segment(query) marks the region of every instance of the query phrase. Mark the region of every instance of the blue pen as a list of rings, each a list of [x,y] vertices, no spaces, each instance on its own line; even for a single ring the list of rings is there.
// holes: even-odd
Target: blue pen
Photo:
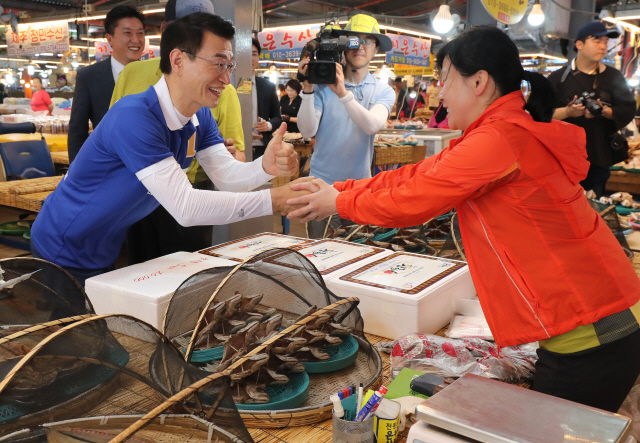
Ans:
[[[342,391],[339,391],[338,394],[339,399],[342,400],[343,400],[344,396]]]
[[[359,422],[364,421],[370,414],[372,410],[380,401],[387,391],[386,387],[382,386],[379,390],[374,392],[374,393],[371,397],[358,413],[354,421]]]

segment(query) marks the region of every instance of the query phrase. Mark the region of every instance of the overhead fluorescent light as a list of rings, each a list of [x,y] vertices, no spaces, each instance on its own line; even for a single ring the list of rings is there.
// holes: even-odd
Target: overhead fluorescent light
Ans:
[[[380,29],[382,29],[399,32],[433,39],[441,40],[443,38],[442,37],[432,34],[424,33],[406,29],[405,28],[401,28],[393,27],[385,25],[379,25]]]
[[[520,58],[544,58],[552,60],[556,60],[564,62],[568,62],[568,59],[561,57],[560,57],[549,55],[542,53],[532,53],[530,54],[520,54]]]
[[[601,20],[605,21],[610,22],[608,23],[618,24],[627,29],[634,32],[639,33],[640,33],[640,27],[633,25],[622,20],[610,17],[606,17]]]

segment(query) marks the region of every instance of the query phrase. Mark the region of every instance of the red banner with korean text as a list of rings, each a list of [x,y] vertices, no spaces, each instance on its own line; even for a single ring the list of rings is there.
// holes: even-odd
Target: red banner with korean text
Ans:
[[[9,56],[33,55],[40,53],[61,53],[69,50],[69,42],[68,21],[60,21],[56,22],[18,24],[18,34],[13,33],[11,27],[7,27],[6,37]]]
[[[288,27],[282,30],[263,31],[258,34],[258,39],[261,46],[260,60],[267,60],[298,59],[302,50],[309,40],[314,39],[321,28],[318,26],[301,26],[297,27]]]

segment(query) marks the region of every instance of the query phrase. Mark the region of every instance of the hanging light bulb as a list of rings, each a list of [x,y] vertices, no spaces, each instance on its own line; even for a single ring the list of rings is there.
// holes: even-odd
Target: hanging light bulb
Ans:
[[[539,26],[545,21],[545,16],[540,4],[540,0],[536,0],[529,14],[528,19],[529,24],[533,26]]]
[[[635,75],[633,75],[627,82],[630,87],[637,87],[640,83],[640,82],[637,76]]]
[[[69,68],[68,67],[64,67],[63,69],[64,73],[68,73],[69,72]]]
[[[35,66],[31,64],[27,64],[26,67],[27,73],[31,76],[35,75],[34,74],[34,72]]]
[[[452,28],[454,23],[453,19],[451,15],[449,6],[445,3],[440,6],[439,10],[432,23],[433,27],[437,33],[441,34],[445,34],[449,32]]]

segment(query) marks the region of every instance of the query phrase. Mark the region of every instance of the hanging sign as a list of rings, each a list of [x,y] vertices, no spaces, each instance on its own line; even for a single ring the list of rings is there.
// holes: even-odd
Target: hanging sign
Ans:
[[[527,9],[528,0],[481,0],[484,7],[491,16],[502,23],[509,25],[515,24],[521,21],[525,14]]]
[[[393,70],[397,76],[411,75],[418,76],[433,76],[433,55],[431,55],[430,66],[428,67],[423,67],[407,65],[399,64],[394,64]]]
[[[25,24],[18,24],[18,34],[13,33],[11,27],[7,26],[6,38],[8,55],[13,56],[32,55],[40,53],[59,53],[69,51],[69,44],[68,21],[58,21],[56,22]]]
[[[316,37],[316,35],[320,30],[319,26],[302,26],[296,27],[259,33],[258,37],[261,47],[260,60],[300,59],[302,49],[306,46],[307,42]]]
[[[113,52],[111,47],[108,42],[102,41],[94,41],[96,63],[107,57],[112,55]],[[145,40],[145,47],[141,56],[140,60],[145,60],[153,58],[160,57],[160,47],[156,46],[149,46],[148,41],[149,40]]]
[[[430,57],[431,44],[431,40],[391,34],[386,35],[392,39],[393,46],[392,50],[387,52],[386,63],[395,63],[414,66],[430,67],[432,65]]]

